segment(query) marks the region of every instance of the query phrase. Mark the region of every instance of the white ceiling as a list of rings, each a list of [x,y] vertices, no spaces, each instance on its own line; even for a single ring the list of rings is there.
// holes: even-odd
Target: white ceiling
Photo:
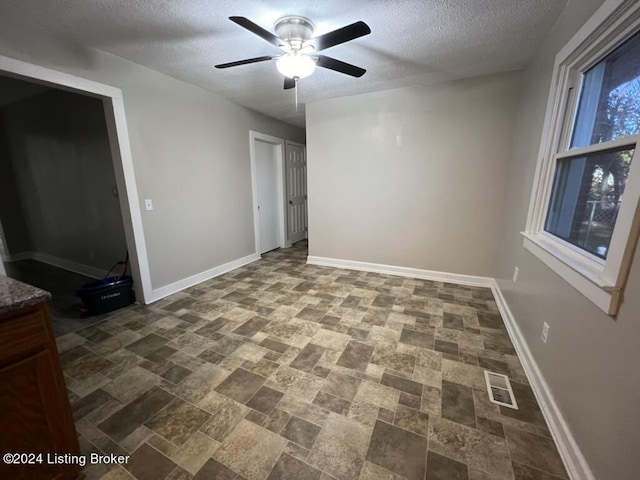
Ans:
[[[369,35],[324,51],[327,55],[366,68],[367,72],[361,79],[320,68],[310,77],[299,82],[300,101],[306,102],[418,84],[432,83],[448,79],[477,76],[522,68],[566,4],[566,0],[327,0],[319,1],[243,0],[1,0],[0,14],[28,26],[36,26],[64,39],[106,51],[216,93],[255,110],[299,126],[304,126],[304,110],[295,110],[293,90],[283,91],[283,77],[277,72],[274,61],[220,70],[213,68],[215,64],[257,56],[277,54],[278,50],[260,38],[228,20],[229,15],[244,16],[271,32],[277,19],[285,15],[304,15],[316,24],[315,36],[360,20],[366,21],[373,32]]]

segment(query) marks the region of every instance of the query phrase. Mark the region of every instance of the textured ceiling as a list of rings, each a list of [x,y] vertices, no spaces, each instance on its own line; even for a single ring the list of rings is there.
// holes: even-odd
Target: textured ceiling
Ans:
[[[28,26],[36,26],[64,39],[106,51],[216,93],[255,110],[299,126],[304,126],[304,108],[295,109],[293,90],[283,91],[283,78],[276,70],[274,61],[221,70],[212,67],[216,64],[246,58],[279,53],[275,47],[228,20],[231,15],[244,16],[271,32],[277,18],[293,14],[306,16],[316,24],[315,36],[360,20],[371,26],[371,35],[328,49],[322,53],[367,69],[367,73],[360,79],[321,69],[299,83],[300,102],[310,102],[328,98],[519,69],[523,67],[566,3],[566,0],[327,0],[319,1],[193,0],[1,0],[0,16]]]

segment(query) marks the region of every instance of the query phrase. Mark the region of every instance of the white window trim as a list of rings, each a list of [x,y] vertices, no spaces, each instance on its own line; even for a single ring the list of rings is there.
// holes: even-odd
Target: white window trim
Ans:
[[[602,145],[571,149],[567,148],[579,99],[577,82],[580,76],[640,29],[640,3],[635,0],[607,0],[556,56],[535,177],[524,236],[524,247],[609,315],[616,316],[622,301],[622,297],[640,231],[640,152],[640,135],[620,138],[606,143],[607,147],[620,147],[628,145],[635,149],[624,194],[608,253],[605,261],[544,231],[544,223],[546,218],[557,159],[587,154],[602,149]]]

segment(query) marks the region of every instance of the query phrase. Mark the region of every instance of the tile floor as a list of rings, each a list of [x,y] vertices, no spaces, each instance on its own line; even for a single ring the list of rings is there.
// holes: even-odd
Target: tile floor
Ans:
[[[123,467],[92,466],[84,470],[88,479],[189,480],[231,479],[262,480],[364,480],[435,479],[458,480],[559,479],[568,477],[488,289],[306,265],[306,244],[297,244],[292,249],[273,251],[259,261],[179,293],[148,307],[138,307],[84,330],[60,337],[58,341],[82,450],[131,455],[130,463]],[[482,369],[509,374],[520,410],[500,407],[488,402]]]

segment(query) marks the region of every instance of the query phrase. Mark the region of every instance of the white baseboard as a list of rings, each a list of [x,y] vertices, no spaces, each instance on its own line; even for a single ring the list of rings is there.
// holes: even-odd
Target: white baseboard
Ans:
[[[356,261],[312,256],[307,256],[307,262],[308,264],[370,272],[414,278],[434,281],[449,282],[463,285],[489,287],[492,285],[493,279],[488,277],[473,276],[434,271],[404,267]]]
[[[219,266],[213,268],[162,287],[152,290],[152,297],[150,303],[154,302],[185,289],[210,279],[221,275],[235,269],[260,259],[260,255],[254,253],[245,257],[240,258]]]
[[[543,414],[567,471],[571,480],[596,480],[567,424],[527,344],[501,291],[497,282],[493,279],[491,287],[499,309],[512,342]]]
[[[40,252],[24,252],[8,256],[6,260],[8,262],[18,261],[27,259],[37,261],[56,267],[81,275],[96,279],[102,279],[107,273],[107,271],[102,269],[55,256]]]

